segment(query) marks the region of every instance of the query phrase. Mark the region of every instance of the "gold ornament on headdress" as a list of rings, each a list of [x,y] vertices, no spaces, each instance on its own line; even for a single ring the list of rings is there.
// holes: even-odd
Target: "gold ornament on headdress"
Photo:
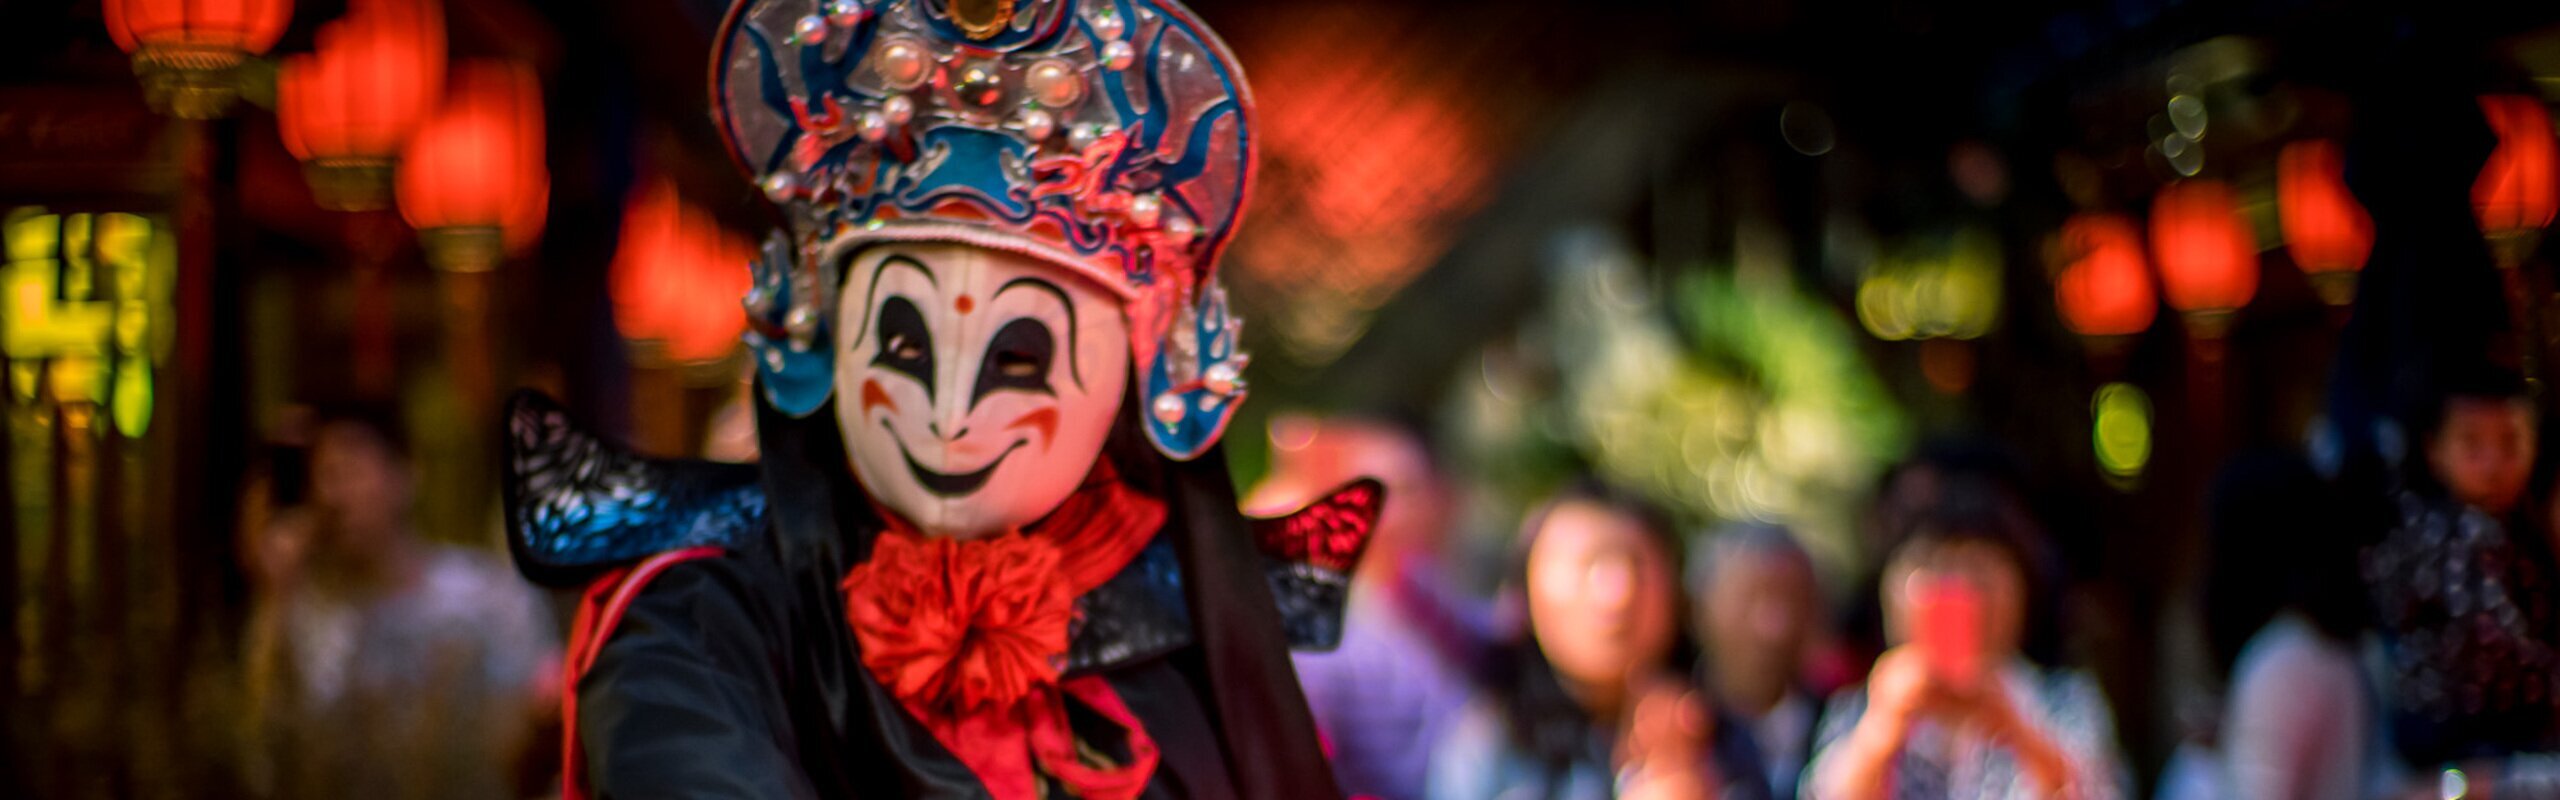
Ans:
[[[1015,16],[1016,6],[1014,0],[953,0],[949,7],[953,20],[971,40],[984,40],[994,37],[1008,26]]]

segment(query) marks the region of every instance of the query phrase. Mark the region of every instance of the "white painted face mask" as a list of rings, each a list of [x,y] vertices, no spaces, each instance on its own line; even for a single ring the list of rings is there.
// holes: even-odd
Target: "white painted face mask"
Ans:
[[[1017,529],[1045,517],[1079,487],[1099,456],[1120,408],[1128,372],[1128,328],[1117,299],[1085,279],[1030,256],[960,244],[905,243],[865,247],[848,263],[838,305],[834,408],[854,474],[875,500],[929,536],[973,538]]]

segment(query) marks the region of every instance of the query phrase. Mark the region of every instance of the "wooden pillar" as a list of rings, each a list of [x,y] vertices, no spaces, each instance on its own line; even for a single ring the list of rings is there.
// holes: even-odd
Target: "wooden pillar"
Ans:
[[[222,222],[237,199],[220,190],[231,185],[238,169],[227,156],[236,133],[229,121],[171,122],[179,179],[175,218],[177,260],[172,297],[174,332],[169,368],[171,405],[166,415],[175,463],[170,547],[176,558],[182,612],[175,638],[191,647],[226,629],[238,616],[246,599],[246,581],[239,568],[233,533],[251,434],[245,407],[247,365],[242,346],[241,291]]]

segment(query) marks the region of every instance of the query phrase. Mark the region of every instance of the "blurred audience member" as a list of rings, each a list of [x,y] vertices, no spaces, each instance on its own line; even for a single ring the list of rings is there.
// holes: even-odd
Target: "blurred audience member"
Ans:
[[[2005,447],[1986,441],[1959,438],[1931,441],[1882,476],[1860,526],[1861,553],[1889,554],[1923,522],[1938,514],[1951,502],[1960,503],[2016,532],[2022,541],[2039,541],[2040,530],[2024,492],[2025,468]],[[1841,620],[1839,642],[1855,669],[1839,683],[1853,682],[1885,649],[1887,642],[1880,562],[1876,562],[1854,589],[1856,594]],[[2020,651],[2032,659],[2053,661],[2059,648],[2058,609],[2040,608],[2029,611]],[[2043,547],[2037,547],[2029,573],[2031,582],[2059,581]]]
[[[1681,677],[1688,658],[1677,579],[1678,547],[1672,531],[1657,510],[1605,488],[1583,485],[1552,500],[1525,525],[1518,588],[1525,596],[1527,630],[1488,671],[1488,695],[1472,704],[1432,755],[1428,797],[1446,800],[1528,797],[1579,800],[1599,798],[1719,798],[1743,800],[1768,796],[1761,760],[1739,723],[1713,715],[1704,696]]]
[[[1792,797],[1812,745],[1821,700],[1804,685],[1805,659],[1823,612],[1814,565],[1806,551],[1786,528],[1764,524],[1743,524],[1712,532],[1693,552],[1687,572],[1699,641],[1703,646],[1699,677],[1719,708],[1745,723],[1764,758],[1764,773],[1775,796]]]
[[[1992,513],[1941,510],[1925,514],[1887,557],[1880,592],[1890,649],[1878,658],[1864,686],[1845,690],[1830,701],[1801,795],[1819,800],[2030,798],[2117,798],[2129,786],[2119,758],[2111,709],[2094,680],[2075,671],[2041,669],[2019,654],[2029,607],[2051,591],[2033,584],[2036,544],[2016,526]],[[1940,509],[1988,507],[1947,502]]]
[[[2238,458],[2225,468],[2209,496],[2209,559],[2204,599],[2210,643],[2217,663],[2230,677],[2216,740],[2223,765],[2219,797],[2282,800],[2368,797],[2397,778],[2380,772],[2380,736],[2373,691],[2358,661],[2358,646],[2369,617],[2356,565],[2357,540],[2344,517],[2336,492],[2302,457],[2289,453],[2257,453]]]
[[[522,795],[518,773],[540,715],[556,701],[556,649],[539,596],[503,565],[483,554],[424,541],[410,526],[414,479],[401,429],[387,414],[363,408],[322,412],[312,430],[307,505],[274,514],[252,538],[250,573],[260,582],[248,652],[250,695],[260,702],[252,717],[249,772],[262,795],[286,798],[484,798]]]
[[[1356,571],[1341,645],[1333,652],[1296,654],[1295,665],[1317,723],[1331,745],[1337,777],[1346,792],[1391,800],[1421,798],[1428,752],[1468,696],[1467,669],[1484,636],[1463,620],[1471,615],[1440,582],[1446,573],[1439,557],[1449,525],[1450,492],[1422,438],[1406,427],[1381,421],[1282,415],[1270,425],[1274,459],[1272,474],[1249,493],[1246,508],[1259,515],[1290,512],[1359,477],[1376,477],[1385,487],[1386,506]]]
[[[2426,775],[2458,767],[2473,787],[2541,785],[2549,758],[2515,759],[2518,755],[2550,751],[2554,745],[2555,679],[2560,679],[2560,659],[2554,652],[2554,567],[2551,545],[2523,500],[2536,452],[2536,425],[2526,385],[2513,371],[2479,364],[2444,370],[2430,408],[2417,421],[2421,457],[2394,496],[2399,517],[2393,528],[2364,554],[2363,573],[2387,656],[2382,682],[2392,740],[2403,760]]]
[[[2427,415],[2418,420],[2425,467],[2418,487],[2479,510],[2503,522],[2518,511],[2525,496],[2537,455],[2537,424],[2529,389],[2519,374],[2501,367],[2478,364],[2449,369]]]

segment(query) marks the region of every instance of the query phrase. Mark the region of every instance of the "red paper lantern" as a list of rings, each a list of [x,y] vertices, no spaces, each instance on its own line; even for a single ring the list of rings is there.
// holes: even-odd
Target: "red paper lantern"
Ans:
[[[2356,274],[2367,261],[2373,242],[2373,219],[2355,199],[2344,182],[2342,149],[2335,143],[2323,139],[2290,143],[2280,153],[2278,167],[2278,216],[2288,250],[2325,302],[2341,306],[2352,300]]]
[[[2214,334],[2227,315],[2250,302],[2258,283],[2257,250],[2253,231],[2241,213],[2235,195],[2225,183],[2209,179],[2188,179],[2165,187],[2155,198],[2151,221],[2152,252],[2158,261],[2165,297],[2170,305],[2187,315],[2192,325],[2204,333]]]
[[[417,132],[402,155],[397,188],[402,214],[421,233],[433,264],[452,271],[478,271],[494,268],[508,252],[519,251],[536,239],[543,225],[548,195],[541,96],[535,75],[521,66],[498,62],[467,62],[456,67],[442,109]]]
[[[390,167],[408,139],[435,109],[440,98],[447,58],[441,8],[431,0],[368,0],[351,8],[348,16],[319,30],[315,53],[289,58],[279,73],[277,86],[280,133],[287,148],[304,162],[317,199],[325,207],[341,210],[379,209],[387,198]]]
[[[653,344],[666,359],[683,365],[719,362],[734,351],[747,323],[738,301],[751,286],[747,263],[754,253],[750,241],[723,228],[709,213],[682,201],[673,183],[660,181],[635,191],[627,202],[619,242],[609,277],[617,328],[626,339]]]
[[[104,0],[102,7],[105,24],[117,45],[132,55],[136,71],[143,79],[148,99],[155,109],[187,119],[211,119],[223,115],[238,94],[237,67],[272,48],[291,19],[291,0]]]
[[[2131,220],[2118,215],[2089,213],[2077,215],[2065,223],[2061,236],[2067,265],[2055,280],[2056,302],[2065,325],[2081,335],[2096,337],[2128,336],[2147,330],[2155,318],[2158,303],[2143,253],[2139,230]]]
[[[2489,95],[2479,99],[2485,115],[2499,141],[2473,188],[2473,203],[2484,234],[2497,235],[2537,231],[2549,225],[2560,206],[2560,165],[2554,162],[2560,152],[2547,111],[2537,98],[2518,95]]]

